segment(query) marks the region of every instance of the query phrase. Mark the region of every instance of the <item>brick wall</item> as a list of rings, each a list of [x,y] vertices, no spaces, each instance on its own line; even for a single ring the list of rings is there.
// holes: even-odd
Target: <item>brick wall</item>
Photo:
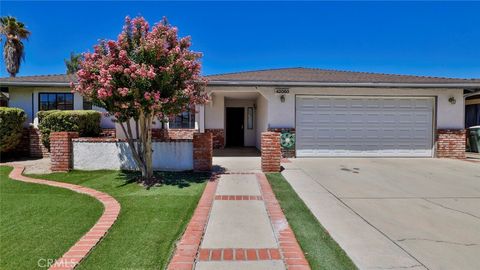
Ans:
[[[101,137],[116,138],[116,129],[114,128],[102,128],[102,130],[100,134]]]
[[[287,158],[291,158],[295,157],[295,147],[296,145],[294,143],[293,147],[289,148],[287,148],[281,147],[282,157]],[[295,134],[295,128],[269,128],[268,131],[281,133],[285,132],[289,132],[290,133]]]
[[[213,148],[216,149],[223,149],[225,146],[225,133],[224,129],[205,129],[205,132],[208,133],[212,133],[213,139]]]
[[[466,131],[463,129],[458,130],[444,129],[438,129],[436,135],[436,156],[439,158],[457,158],[461,159],[465,158],[466,138]]]
[[[212,171],[213,142],[212,133],[193,133],[193,165],[194,171]]]
[[[152,129],[152,138],[156,140],[163,141],[187,140],[192,140],[193,138],[193,134],[198,130],[192,129]]]
[[[72,139],[74,138],[78,138],[78,132],[52,132],[50,135],[51,169],[53,171],[68,171],[73,168],[73,163],[72,158],[73,154]]]
[[[48,149],[44,146],[41,140],[41,135],[40,130],[30,126],[29,131],[29,140],[30,156],[33,157],[37,157],[39,158],[44,157],[48,157],[49,153]]]
[[[276,132],[263,132],[261,135],[261,166],[263,172],[280,172],[280,165],[282,153],[281,154],[280,139],[280,133]]]

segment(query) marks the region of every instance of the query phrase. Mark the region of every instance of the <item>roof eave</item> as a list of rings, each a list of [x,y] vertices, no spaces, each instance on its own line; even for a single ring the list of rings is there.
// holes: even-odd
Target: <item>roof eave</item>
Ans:
[[[69,87],[71,83],[67,82],[26,82],[28,81],[22,82],[14,82],[8,81],[6,82],[0,82],[0,86],[18,86],[37,87]]]
[[[387,88],[480,88],[480,83],[353,83],[331,82],[302,82],[280,81],[244,81],[222,80],[209,80],[207,85],[218,86],[273,86],[296,87],[351,87],[369,87],[376,88],[380,87]],[[17,82],[12,82],[8,81],[6,82],[0,82],[0,86],[15,86],[22,87],[20,86],[31,87],[70,87],[70,82],[37,82],[33,81]]]
[[[222,86],[275,86],[306,87],[310,86],[323,87],[366,87],[407,88],[480,88],[480,83],[353,83],[331,82],[302,82],[280,81],[244,81],[222,80],[210,80],[207,85]]]

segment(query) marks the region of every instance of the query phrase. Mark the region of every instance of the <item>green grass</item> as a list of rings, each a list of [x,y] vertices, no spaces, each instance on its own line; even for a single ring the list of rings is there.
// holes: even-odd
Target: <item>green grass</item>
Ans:
[[[121,211],[119,217],[107,235],[86,259],[79,265],[78,269],[164,269],[173,251],[175,242],[181,236],[197,205],[209,175],[204,174],[182,173],[167,173],[161,174],[168,183],[158,187],[154,186],[148,190],[132,181],[132,175],[116,171],[73,171],[69,173],[56,173],[45,175],[34,175],[34,177],[71,183],[93,188],[108,193],[121,203]],[[82,223],[77,220],[78,224]]]
[[[306,255],[306,257],[312,269],[356,269],[356,267],[345,253],[331,237],[328,233],[321,225],[289,184],[280,173],[267,174],[267,177],[280,204],[286,216],[289,223],[292,228],[299,243]]]
[[[10,179],[8,175],[12,169],[1,165],[0,170],[0,269],[41,269],[48,259],[52,260],[60,257],[84,234],[90,229],[103,212],[103,205],[93,198],[65,189],[36,184],[26,183]]]

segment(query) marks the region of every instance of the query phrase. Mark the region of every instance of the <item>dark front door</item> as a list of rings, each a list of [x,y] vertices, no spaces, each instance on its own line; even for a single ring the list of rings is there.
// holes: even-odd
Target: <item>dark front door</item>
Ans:
[[[244,108],[226,108],[226,146],[232,147],[239,146],[244,146]]]

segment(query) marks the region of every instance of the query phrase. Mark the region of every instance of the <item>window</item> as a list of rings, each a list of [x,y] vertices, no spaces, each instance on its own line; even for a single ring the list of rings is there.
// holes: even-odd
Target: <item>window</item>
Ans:
[[[90,101],[85,97],[83,97],[83,110],[92,110],[92,102]]]
[[[51,110],[73,110],[73,94],[71,93],[39,93],[39,109],[40,111]]]
[[[248,107],[247,110],[247,129],[253,129],[253,107]]]
[[[188,129],[194,129],[195,127],[195,112],[194,110],[190,110],[185,112],[184,112],[174,117],[170,118],[169,123],[169,128]]]

